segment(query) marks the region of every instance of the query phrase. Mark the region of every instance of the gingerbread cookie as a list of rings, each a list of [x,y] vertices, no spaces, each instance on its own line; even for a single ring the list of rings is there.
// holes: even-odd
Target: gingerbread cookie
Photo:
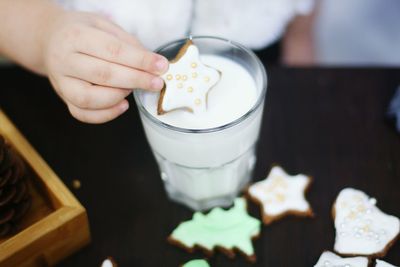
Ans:
[[[206,111],[207,107],[207,99],[208,93],[212,87],[214,87],[220,79],[221,73],[217,70],[202,63],[199,57],[199,51],[192,41],[188,40],[178,53],[175,59],[170,62],[168,71],[165,74],[161,76],[165,83],[164,87],[161,92],[158,103],[158,115],[178,109],[186,109],[194,113],[198,113]]]
[[[191,252],[198,248],[202,249],[207,255],[212,255],[214,250],[218,249],[232,259],[235,255],[234,249],[240,251],[249,261],[254,262],[256,258],[252,244],[252,239],[258,237],[260,230],[260,221],[252,217],[247,213],[246,206],[246,202],[244,198],[237,198],[234,202],[234,206],[227,211],[218,207],[213,209],[206,215],[196,211],[191,220],[181,223],[172,233],[168,239],[170,243],[177,245]]]
[[[331,252],[327,251],[323,252],[318,261],[314,267],[368,267],[369,262],[368,258],[364,257],[355,257],[343,258]]]
[[[210,267],[210,266],[207,262],[207,261],[200,259],[195,259],[197,260],[192,260],[188,262],[181,266],[184,267]]]
[[[261,206],[263,220],[264,224],[269,224],[278,219],[290,214],[298,216],[310,217],[314,215],[311,208],[305,197],[305,194],[311,182],[311,178],[301,174],[293,176],[288,175],[280,166],[274,166],[266,179],[255,183],[248,188],[248,194],[250,198]]]
[[[400,221],[397,217],[386,214],[376,207],[376,199],[368,197],[364,192],[350,188],[346,188],[340,192],[333,206],[332,210],[336,232],[336,236],[334,250],[338,253],[345,255],[363,255],[377,257],[384,256],[389,248],[394,242],[398,236],[400,231]]]
[[[398,267],[396,266],[395,266],[384,261],[380,260],[376,260],[376,264],[375,267]]]

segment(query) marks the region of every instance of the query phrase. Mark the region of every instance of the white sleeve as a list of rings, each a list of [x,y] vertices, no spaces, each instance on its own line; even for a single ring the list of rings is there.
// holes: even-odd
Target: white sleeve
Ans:
[[[196,0],[195,14],[192,26],[192,35],[208,35],[219,36],[239,42],[253,49],[260,49],[272,43],[280,38],[283,34],[288,23],[297,15],[305,15],[311,12],[314,4],[314,0],[216,0]]]
[[[144,1],[140,0],[55,0],[67,9],[90,12],[101,14],[107,17],[130,33],[136,36],[148,49],[154,49],[165,43],[176,39],[185,37],[188,31],[191,17],[192,1],[186,0],[170,0],[166,1],[154,0],[148,0]]]

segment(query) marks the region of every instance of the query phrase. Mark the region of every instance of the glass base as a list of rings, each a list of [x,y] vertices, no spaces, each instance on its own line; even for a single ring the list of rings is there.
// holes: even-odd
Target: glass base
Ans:
[[[221,166],[209,168],[192,168],[176,164],[169,161],[155,153],[155,156],[160,168],[161,173],[161,177],[164,182],[165,188],[170,199],[185,205],[194,210],[206,210],[218,206],[229,206],[241,191],[250,181],[256,159],[254,145],[252,148],[236,159]]]
[[[170,187],[166,184],[165,186],[169,199],[176,202],[184,205],[196,211],[203,211],[208,210],[214,207],[227,207],[233,204],[233,202],[239,192],[231,195],[221,196],[214,198],[198,200],[195,200],[178,191],[177,191]]]

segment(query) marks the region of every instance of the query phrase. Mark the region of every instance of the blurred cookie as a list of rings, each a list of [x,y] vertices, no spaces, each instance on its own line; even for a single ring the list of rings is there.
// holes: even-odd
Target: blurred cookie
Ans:
[[[383,213],[380,209],[376,207],[377,199],[370,198],[362,191],[351,188],[345,188],[339,194],[333,206],[332,210],[336,232],[334,250],[343,255],[364,255],[374,257],[383,257],[399,235],[400,229],[400,221],[397,217]]]
[[[312,217],[313,213],[310,205],[305,198],[305,194],[309,187],[312,181],[311,177],[301,174],[293,176],[289,175],[280,166],[274,166],[266,179],[255,183],[249,187],[247,192],[250,199],[261,206],[262,217],[264,224],[269,224],[288,215],[292,215],[306,217]]]
[[[375,267],[398,267],[394,265],[393,265],[381,260],[376,260],[376,263]]]
[[[117,263],[115,261],[112,257],[108,257],[107,259],[103,261],[101,267],[118,267]]]
[[[353,267],[351,266],[358,267],[368,267],[369,262],[368,258],[364,257],[355,257],[343,258],[331,252],[327,251],[326,251],[324,252],[323,252],[318,261],[314,267]]]

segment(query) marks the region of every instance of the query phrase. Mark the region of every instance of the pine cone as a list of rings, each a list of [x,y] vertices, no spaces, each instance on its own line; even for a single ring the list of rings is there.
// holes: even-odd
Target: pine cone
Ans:
[[[18,224],[30,208],[31,202],[31,198],[30,196],[27,182],[24,176],[25,171],[23,162],[16,153],[6,142],[4,138],[0,135],[0,237],[9,234],[18,229]]]

